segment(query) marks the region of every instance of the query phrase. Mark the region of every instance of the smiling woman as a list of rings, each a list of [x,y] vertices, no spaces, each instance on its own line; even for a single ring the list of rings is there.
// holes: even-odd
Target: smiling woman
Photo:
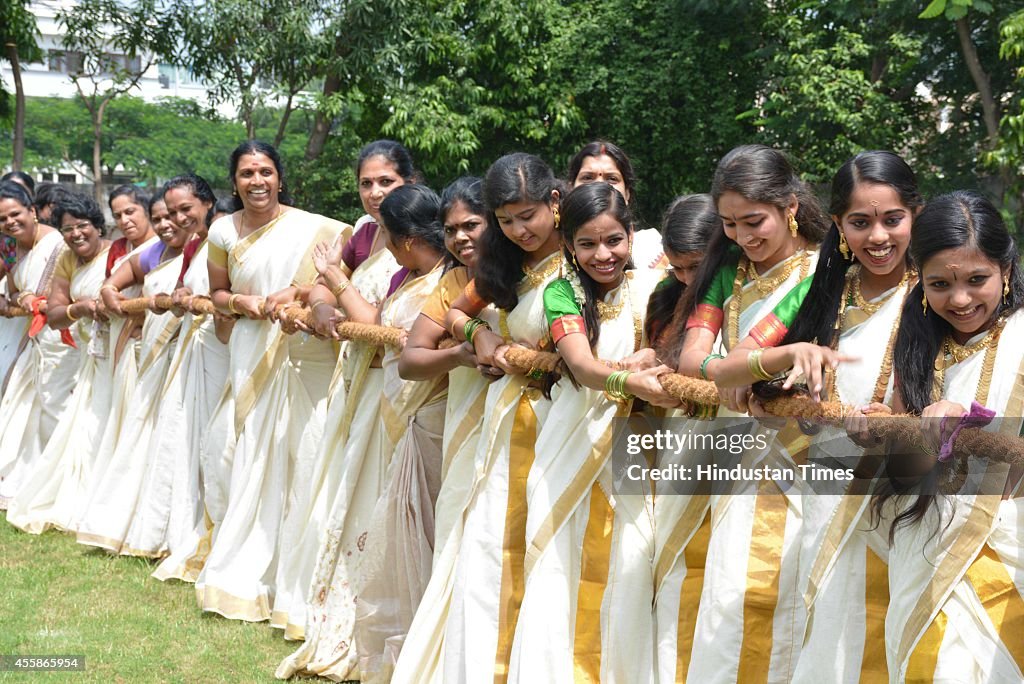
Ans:
[[[77,375],[72,399],[60,417],[57,427],[40,456],[31,463],[20,490],[14,496],[8,510],[8,521],[23,530],[37,534],[52,526],[62,530],[71,530],[77,510],[87,496],[94,458],[109,410],[112,368],[104,327],[105,317],[100,311],[97,302],[110,244],[104,237],[103,213],[93,200],[83,195],[72,195],[61,199],[55,207],[53,217],[70,249],[63,253],[53,276],[47,318],[50,327],[60,330],[77,344]]]
[[[33,318],[21,351],[11,371],[0,407],[0,508],[6,509],[9,501],[19,490],[28,466],[39,456],[54,430],[73,387],[78,358],[73,347],[64,343],[57,331],[46,327],[46,313],[53,276],[62,252],[68,249],[58,231],[38,221],[28,193],[19,185],[7,182],[0,185],[0,225],[5,233],[16,240],[19,253],[18,263],[8,278],[8,299],[33,312]],[[69,217],[69,225],[82,223]]]

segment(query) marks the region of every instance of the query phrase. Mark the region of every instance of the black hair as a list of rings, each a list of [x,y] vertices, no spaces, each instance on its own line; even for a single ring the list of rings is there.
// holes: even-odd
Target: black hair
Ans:
[[[252,139],[240,143],[231,154],[229,161],[229,178],[233,188],[235,183],[235,176],[241,157],[247,154],[262,154],[268,157],[273,163],[279,178],[279,186],[278,201],[284,204],[291,204],[292,200],[285,183],[285,170],[283,162],[279,153],[273,146],[263,141]],[[235,194],[233,212],[243,209],[242,199]]]
[[[0,181],[0,199],[12,199],[16,201],[27,209],[30,209],[34,207],[32,199],[28,191],[21,185],[13,181]]]
[[[472,176],[465,176],[457,179],[444,188],[441,194],[441,200],[439,214],[442,225],[447,219],[447,215],[455,204],[460,203],[464,204],[471,213],[481,216],[486,216],[486,208],[483,201],[482,190],[482,179]]]
[[[35,188],[35,181],[31,175],[19,170],[15,170],[7,173],[0,177],[0,182],[9,181],[16,182],[24,186],[29,192],[30,196],[34,196]]]
[[[380,212],[384,229],[393,237],[402,238],[418,238],[445,256],[446,269],[458,264],[445,247],[443,226],[439,216],[441,200],[437,194],[425,185],[417,184],[408,184],[396,188],[386,196],[381,205]]]
[[[148,216],[152,220],[152,211],[154,206],[158,203],[166,203],[165,198],[165,192],[164,188],[158,188],[150,198],[146,206]]]
[[[191,194],[201,202],[210,202],[210,207],[205,217],[206,228],[208,228],[213,216],[217,199],[213,191],[207,181],[201,177],[193,173],[186,173],[175,177],[165,183],[162,190],[163,196],[170,190],[176,188],[188,188]]]
[[[79,193],[73,193],[69,192],[58,200],[53,209],[52,218],[55,226],[59,228],[65,215],[89,221],[103,237],[106,233],[105,217],[101,208],[92,197]]]
[[[36,186],[36,190],[34,194],[34,205],[38,213],[48,206],[52,206],[63,197],[71,193],[70,191],[60,184],[49,182],[41,182]]]
[[[114,199],[123,196],[128,196],[133,203],[148,209],[151,203],[151,196],[142,189],[137,186],[130,184],[123,184],[113,189],[108,196],[108,205],[112,212],[112,204]]]
[[[781,344],[813,341],[828,346],[835,342],[835,323],[848,269],[852,262],[844,258],[840,250],[840,229],[833,221],[819,252],[818,265],[803,303]],[[831,215],[840,218],[849,210],[851,198],[857,184],[887,185],[896,191],[902,204],[912,212],[924,204],[913,170],[901,157],[889,151],[865,151],[845,161],[833,178],[829,211]],[[911,256],[909,248],[905,256],[909,269]]]
[[[396,173],[408,183],[422,182],[422,176],[418,174],[414,166],[411,154],[405,146],[393,140],[381,139],[369,143],[362,148],[358,156],[355,170],[357,179],[365,162],[369,159],[376,156],[383,156],[394,168]]]
[[[662,243],[665,251],[680,254],[704,253],[712,235],[721,228],[722,223],[713,199],[710,194],[693,194],[678,197],[666,208],[661,227]],[[667,279],[667,284],[659,286],[649,297],[645,327],[649,344],[655,346],[661,330],[670,330],[675,311],[680,305],[686,286],[671,274]]]
[[[808,185],[801,180],[786,155],[780,151],[763,145],[743,145],[733,149],[720,160],[713,176],[711,194],[716,204],[725,192],[734,192],[751,201],[771,205],[782,209],[789,205],[791,197],[796,197],[798,204],[796,218],[799,233],[810,244],[820,244],[826,231],[827,220],[817,199]],[[713,233],[706,250],[707,255],[697,272],[693,285],[685,291],[675,323],[677,335],[670,355],[677,356],[682,346],[686,321],[706,294],[720,269],[728,263],[737,263],[742,255],[741,248],[728,238],[723,227]]]
[[[513,153],[500,158],[491,165],[483,179],[483,193],[488,225],[480,241],[480,254],[478,258],[475,279],[478,293],[483,299],[494,303],[497,308],[512,310],[518,302],[517,285],[522,278],[526,252],[506,236],[498,224],[494,212],[503,205],[519,202],[541,202],[553,204],[552,192],[563,189],[549,166],[537,156],[524,153]]]
[[[589,143],[573,156],[568,165],[567,177],[570,185],[574,184],[581,170],[584,160],[589,157],[595,157],[605,155],[611,158],[622,176],[624,185],[629,195],[628,203],[633,207],[636,202],[636,176],[631,162],[627,154],[618,146],[610,142],[597,140]]]
[[[236,205],[234,197],[226,197],[217,200],[214,205],[212,213],[215,214],[219,213],[230,214],[234,213]]]

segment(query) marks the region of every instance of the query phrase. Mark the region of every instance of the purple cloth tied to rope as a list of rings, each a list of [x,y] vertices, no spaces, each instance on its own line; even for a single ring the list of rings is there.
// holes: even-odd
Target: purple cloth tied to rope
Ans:
[[[983,427],[988,425],[996,415],[995,411],[987,408],[976,401],[973,401],[969,412],[959,418],[957,424],[949,435],[943,439],[938,456],[938,461],[943,462],[949,461],[953,456],[953,446],[957,436],[963,428]],[[950,417],[943,418],[941,431],[945,433],[946,422]]]

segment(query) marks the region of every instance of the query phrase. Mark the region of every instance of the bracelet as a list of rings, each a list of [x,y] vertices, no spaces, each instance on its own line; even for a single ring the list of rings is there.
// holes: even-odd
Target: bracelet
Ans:
[[[757,349],[748,353],[747,360],[747,364],[748,370],[753,377],[759,380],[766,381],[772,380],[774,376],[766,371],[761,362],[761,357],[764,351],[763,349]]]
[[[632,373],[626,369],[614,372],[607,377],[605,383],[605,393],[612,399],[618,401],[629,401],[634,396],[625,391],[625,385],[628,378]]]
[[[332,308],[336,308],[328,302],[323,300],[319,300],[314,302],[310,302],[309,305],[311,310],[315,309],[316,306],[321,305],[327,305]]]
[[[31,292],[21,292],[16,299],[17,305],[24,309],[28,309],[27,308],[24,303],[24,298],[34,296]]]
[[[65,311],[65,315],[68,319],[68,320],[72,322],[76,321],[79,317],[74,316],[72,312],[73,303],[67,305]]]
[[[331,289],[332,293],[338,301],[340,303],[342,293],[348,288],[352,281],[346,279],[341,282],[335,287]]]
[[[118,287],[110,283],[106,283],[101,286],[99,291],[101,292],[108,289],[113,291],[118,294],[120,291]]]
[[[491,327],[488,322],[478,318],[470,318],[465,324],[463,330],[467,341],[472,344],[473,342],[473,338],[478,329],[482,327],[491,330]]]
[[[707,374],[707,367],[712,360],[721,359],[725,358],[722,354],[712,353],[706,356],[701,363],[699,369],[699,374],[702,379],[706,380],[710,380]]]
[[[536,368],[531,368],[526,375],[530,378],[534,380],[542,380],[544,376],[544,371],[540,369]]]
[[[449,332],[450,332],[453,338],[457,338],[455,331],[461,325],[465,325],[464,321],[465,323],[472,319],[469,316],[463,315],[462,319],[458,318],[451,324]],[[464,333],[466,329],[463,327]]]
[[[230,295],[227,303],[227,307],[229,311],[233,314],[237,315],[241,315],[239,311],[235,308],[235,304],[236,298],[241,296],[240,294],[236,293]]]

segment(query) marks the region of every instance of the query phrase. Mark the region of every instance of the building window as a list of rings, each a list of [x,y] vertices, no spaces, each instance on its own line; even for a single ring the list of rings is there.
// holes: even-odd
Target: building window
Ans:
[[[76,174],[58,173],[58,182],[66,184],[76,184]]]
[[[49,71],[64,73],[77,73],[81,72],[83,63],[83,57],[82,53],[75,51],[53,50],[48,50],[48,67]]]

